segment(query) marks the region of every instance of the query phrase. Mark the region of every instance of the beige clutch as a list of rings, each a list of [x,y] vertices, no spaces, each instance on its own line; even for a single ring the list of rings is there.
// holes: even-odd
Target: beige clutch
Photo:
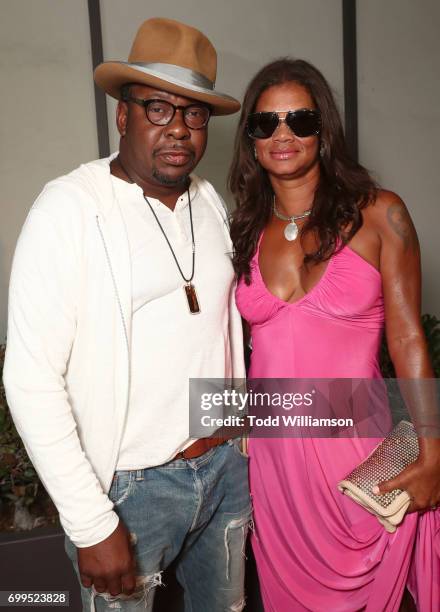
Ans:
[[[395,477],[418,458],[419,451],[417,434],[412,424],[407,421],[400,421],[394,428],[363,462],[358,465],[354,470],[338,483],[338,489],[376,516],[388,532],[392,533],[396,530],[396,526],[401,522],[410,504],[410,498],[407,492],[398,489],[383,495],[373,495],[372,488],[381,482]]]

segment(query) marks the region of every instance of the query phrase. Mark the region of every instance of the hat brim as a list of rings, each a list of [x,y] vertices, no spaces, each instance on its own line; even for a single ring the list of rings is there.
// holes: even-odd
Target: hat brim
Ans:
[[[156,71],[152,71],[145,68],[140,69],[125,62],[110,61],[99,64],[94,72],[94,78],[97,85],[113,98],[120,99],[122,85],[129,83],[136,83],[143,84],[209,104],[211,106],[213,115],[225,115],[232,114],[238,111],[241,105],[239,101],[228,95],[186,83]]]

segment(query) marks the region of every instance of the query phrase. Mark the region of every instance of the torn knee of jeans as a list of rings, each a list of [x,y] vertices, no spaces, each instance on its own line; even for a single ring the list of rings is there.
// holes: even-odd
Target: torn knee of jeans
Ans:
[[[229,609],[230,612],[242,612],[243,608],[244,610],[245,603],[245,599],[244,597],[238,601],[233,603]]]
[[[229,532],[232,530],[239,530],[241,536],[241,554],[243,558],[246,558],[245,549],[248,530],[251,524],[252,511],[250,510],[241,517],[232,520],[226,525],[224,535],[224,544],[226,552],[226,579],[229,580],[229,564],[230,560],[229,539]]]
[[[148,603],[149,596],[154,588],[158,586],[164,586],[162,580],[162,572],[157,572],[149,576],[146,576],[142,586],[144,592],[145,602],[145,608]]]

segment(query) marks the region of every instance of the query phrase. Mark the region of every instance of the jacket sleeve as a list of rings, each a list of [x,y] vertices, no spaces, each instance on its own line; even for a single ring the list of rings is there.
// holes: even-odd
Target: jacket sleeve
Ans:
[[[78,209],[72,197],[47,188],[31,209],[18,241],[13,261],[10,285],[7,346],[4,373],[4,381],[8,402],[14,421],[28,453],[43,483],[58,509],[63,527],[75,546],[84,547],[98,543],[110,535],[118,525],[118,517],[113,510],[113,505],[103,490],[81,445],[64,378],[75,336],[77,302],[80,288],[81,264],[81,251],[78,227]]]

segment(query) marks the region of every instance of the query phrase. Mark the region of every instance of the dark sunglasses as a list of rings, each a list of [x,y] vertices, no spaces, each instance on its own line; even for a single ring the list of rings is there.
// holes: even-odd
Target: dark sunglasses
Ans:
[[[270,138],[283,120],[291,130],[297,137],[306,137],[319,134],[321,127],[321,115],[319,110],[313,110],[304,108],[293,111],[285,111],[285,117],[280,117],[280,112],[265,112],[253,113],[248,116],[247,124],[247,133],[251,138],[264,139]]]

